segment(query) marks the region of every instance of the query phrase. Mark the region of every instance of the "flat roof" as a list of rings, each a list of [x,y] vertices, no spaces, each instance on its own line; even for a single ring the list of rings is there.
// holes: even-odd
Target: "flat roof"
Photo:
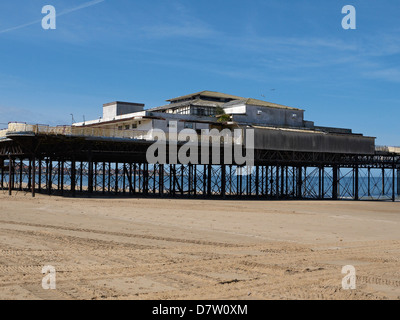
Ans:
[[[103,107],[111,106],[117,104],[129,105],[134,106],[143,106],[144,108],[145,104],[139,103],[125,102],[117,101],[116,101],[114,102],[103,104]]]

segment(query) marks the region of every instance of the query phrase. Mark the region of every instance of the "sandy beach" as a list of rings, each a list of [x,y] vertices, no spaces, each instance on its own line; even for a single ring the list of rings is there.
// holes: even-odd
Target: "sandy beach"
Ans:
[[[10,196],[0,193],[0,299],[228,299],[400,299],[400,204],[388,202],[270,201],[239,201],[148,199],[64,198],[38,195],[34,200],[29,194],[18,193]],[[342,290],[342,266],[353,265],[356,269],[357,290]],[[56,268],[56,290],[43,290],[41,269],[48,264]]]

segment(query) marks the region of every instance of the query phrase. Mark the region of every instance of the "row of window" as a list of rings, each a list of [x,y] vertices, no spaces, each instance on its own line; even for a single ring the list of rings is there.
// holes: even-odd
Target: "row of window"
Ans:
[[[138,125],[139,124],[140,126],[141,122],[139,120],[139,123],[136,123],[131,124],[133,125],[118,126],[118,130],[124,130],[137,129]]]
[[[140,126],[141,122],[138,123],[134,123],[131,125],[118,126],[118,130],[122,131],[123,130],[137,129],[139,123]],[[187,129],[194,129],[194,123],[189,122],[185,122],[184,124],[184,128]],[[173,126],[171,122],[170,121],[167,125],[168,128],[176,128],[175,123]]]
[[[166,113],[177,114],[188,115],[207,116],[212,116],[216,115],[216,108],[212,107],[204,107],[187,106],[179,108],[171,109],[166,110]]]
[[[187,129],[194,129],[194,123],[189,122],[185,122],[184,124],[184,128]],[[176,123],[172,122],[168,122],[167,127],[169,128],[176,129]]]

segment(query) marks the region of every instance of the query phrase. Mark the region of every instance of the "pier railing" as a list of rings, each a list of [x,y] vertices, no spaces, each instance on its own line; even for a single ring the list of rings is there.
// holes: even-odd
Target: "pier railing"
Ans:
[[[378,152],[391,153],[396,154],[400,154],[400,147],[383,146],[376,146],[375,149]]]
[[[8,131],[7,129],[3,129],[5,130],[0,130],[0,139],[3,138],[5,138]]]
[[[56,135],[80,137],[115,138],[120,139],[141,140],[152,141],[165,139],[167,141],[176,141],[180,132],[171,134],[167,132],[160,136],[160,132],[155,130],[147,130],[149,131],[131,129],[129,130],[121,130],[117,128],[110,129],[93,127],[71,126],[60,126],[54,127],[47,125],[34,125],[23,123],[10,123],[7,130],[0,131],[0,137],[5,137],[9,134],[14,135],[18,134],[23,135],[31,134],[38,135]],[[211,133],[204,135],[185,133],[185,137],[187,141],[196,143],[205,139],[221,138],[221,136],[214,133]],[[243,134],[237,137],[232,135],[223,135],[224,138],[223,143],[229,143],[238,145],[242,145],[244,141]]]

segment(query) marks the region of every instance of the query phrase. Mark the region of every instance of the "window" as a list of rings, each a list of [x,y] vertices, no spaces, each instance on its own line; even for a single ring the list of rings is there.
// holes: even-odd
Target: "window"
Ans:
[[[122,126],[118,126],[118,130],[122,130],[124,128]]]
[[[212,116],[216,115],[216,108],[214,107],[194,107],[192,111],[193,116],[194,115],[203,116]]]
[[[133,123],[135,124],[132,124],[132,129],[137,129],[138,126],[137,123]]]
[[[190,106],[185,106],[187,107],[183,107],[179,109],[178,114],[190,114]]]
[[[130,125],[125,125],[125,130],[129,130],[130,129]]]

